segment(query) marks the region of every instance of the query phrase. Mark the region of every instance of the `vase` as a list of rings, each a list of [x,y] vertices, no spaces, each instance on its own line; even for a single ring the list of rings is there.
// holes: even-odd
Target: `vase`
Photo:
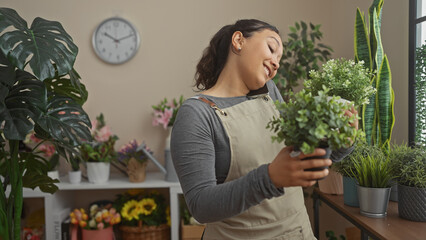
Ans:
[[[398,213],[400,217],[411,221],[426,222],[426,188],[419,188],[402,185],[398,185]]]
[[[81,171],[79,170],[77,171],[70,171],[68,172],[69,182],[72,184],[77,184],[81,182]]]
[[[114,238],[113,229],[112,227],[108,227],[100,230],[94,230],[82,229],[82,240],[113,240]]]
[[[52,171],[48,171],[47,174],[51,179],[58,179],[59,181],[59,174],[58,170],[54,170]]]
[[[167,132],[168,130],[168,134],[165,141],[165,168],[167,172],[166,173],[165,180],[169,182],[177,182],[179,181],[173,164],[170,148],[171,135],[172,131],[172,127],[168,127]]]
[[[360,214],[367,217],[376,218],[382,218],[386,217],[391,188],[374,188],[364,187],[357,185],[358,196],[360,208]]]
[[[110,168],[110,163],[102,162],[87,162],[87,177],[88,175],[89,182],[97,184],[105,183],[109,180]]]
[[[335,194],[339,195],[343,194],[343,180],[342,175],[331,169],[330,170],[328,175],[325,179],[318,181],[319,188],[321,192],[329,194]]]
[[[344,200],[344,204],[350,206],[355,207],[359,207],[359,203],[357,190],[356,183],[355,179],[350,177],[344,176],[343,177],[343,188]]]
[[[146,167],[148,163],[147,161],[146,161],[142,163],[135,159],[136,158],[131,158],[128,163],[127,166],[127,172],[129,177],[129,181],[132,182],[141,182],[145,181],[146,175]]]

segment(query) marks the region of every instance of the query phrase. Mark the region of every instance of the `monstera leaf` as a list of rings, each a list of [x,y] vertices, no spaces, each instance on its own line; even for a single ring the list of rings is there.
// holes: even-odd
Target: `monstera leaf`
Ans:
[[[0,48],[2,51],[15,66],[22,70],[28,63],[36,77],[42,81],[48,78],[54,78],[55,74],[55,69],[54,64],[56,64],[59,75],[67,74],[73,67],[78,50],[77,46],[73,42],[71,36],[69,36],[59,22],[45,20],[39,17],[35,18],[29,29],[26,21],[19,16],[15,10],[7,8],[0,8],[0,34],[4,33],[0,37]],[[12,25],[16,30],[3,33],[3,31]]]
[[[68,76],[61,76],[57,75],[52,79],[46,79],[44,82],[47,88],[47,90],[55,95],[60,95],[66,97],[72,98],[75,102],[82,106],[86,102],[88,97],[88,93],[84,85],[80,83],[80,77],[78,73],[73,69],[72,69]],[[58,72],[55,73],[58,74]]]

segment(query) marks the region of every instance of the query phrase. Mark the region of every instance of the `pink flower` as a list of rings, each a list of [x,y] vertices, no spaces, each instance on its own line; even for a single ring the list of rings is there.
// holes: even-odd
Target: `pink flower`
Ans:
[[[164,129],[167,129],[167,127],[171,118],[173,115],[173,109],[165,109],[163,114],[160,120],[158,121],[163,125]]]
[[[51,157],[55,152],[55,147],[52,145],[48,145],[44,144],[39,147],[40,151],[42,151],[44,153],[45,157]]]
[[[30,139],[32,142],[37,143],[41,142],[41,139],[40,139],[36,137],[35,138],[35,134],[31,134]]]
[[[91,122],[92,126],[90,130],[92,136],[94,136],[96,132],[97,126],[98,121],[96,120],[92,120]]]
[[[107,126],[105,126],[101,128],[97,134],[96,133],[95,139],[100,142],[104,142],[108,141],[108,140],[112,133],[111,132],[110,128]]]
[[[97,224],[97,228],[100,230],[104,228],[104,223],[101,222]]]

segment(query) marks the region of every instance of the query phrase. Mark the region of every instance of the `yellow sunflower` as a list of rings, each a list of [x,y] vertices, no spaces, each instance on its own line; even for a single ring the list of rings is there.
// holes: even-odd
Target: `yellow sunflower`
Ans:
[[[126,202],[123,207],[121,211],[121,216],[125,219],[129,221],[130,221],[133,219],[139,220],[140,208],[140,206],[136,200],[131,200],[127,202]]]
[[[151,198],[143,198],[139,203],[140,209],[142,214],[147,215],[145,216],[149,215],[156,209],[157,205],[155,202],[155,200]]]

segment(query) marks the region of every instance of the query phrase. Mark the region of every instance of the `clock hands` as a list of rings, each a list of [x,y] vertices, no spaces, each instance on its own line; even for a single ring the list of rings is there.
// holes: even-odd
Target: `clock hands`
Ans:
[[[132,34],[130,34],[124,37],[118,39],[118,41],[120,41],[128,38],[133,36],[133,32]]]
[[[111,38],[115,43],[119,43],[119,41],[120,40],[116,39],[110,35],[106,32],[104,32],[104,35],[107,37]]]

